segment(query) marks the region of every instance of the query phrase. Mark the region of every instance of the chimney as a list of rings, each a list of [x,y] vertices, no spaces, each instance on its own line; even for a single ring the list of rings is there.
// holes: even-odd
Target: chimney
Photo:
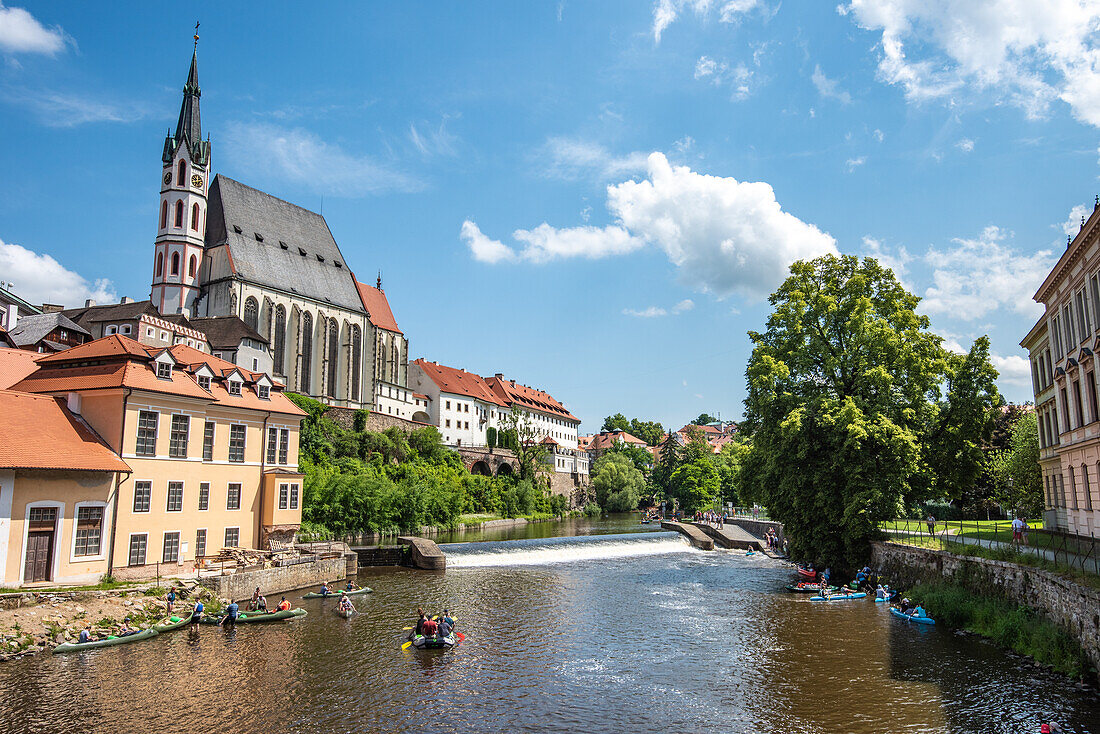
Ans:
[[[93,307],[97,305],[95,300],[93,299],[86,299],[85,304],[85,308],[89,308]]]
[[[18,320],[18,306],[15,304],[11,304],[7,306],[6,326],[5,328],[9,331],[13,330]]]
[[[73,392],[69,392],[67,396],[67,406],[70,412],[76,415],[81,415],[81,397],[79,393]]]
[[[128,303],[133,303],[135,299],[128,297],[130,296],[123,296],[118,302],[124,305]]]

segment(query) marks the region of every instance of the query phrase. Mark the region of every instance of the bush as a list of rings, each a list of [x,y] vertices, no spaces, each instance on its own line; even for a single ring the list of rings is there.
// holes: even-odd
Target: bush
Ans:
[[[599,505],[594,502],[590,502],[585,506],[583,511],[585,516],[593,518],[597,518],[602,515],[602,511]]]

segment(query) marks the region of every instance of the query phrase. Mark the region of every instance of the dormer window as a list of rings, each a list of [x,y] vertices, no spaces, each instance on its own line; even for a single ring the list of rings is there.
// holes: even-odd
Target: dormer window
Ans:
[[[203,389],[209,391],[211,384],[211,378],[208,376],[198,376],[198,385]]]
[[[157,362],[157,377],[161,379],[170,380],[172,377],[172,364],[167,362]]]
[[[233,225],[233,229],[236,234],[242,234],[243,230],[242,229],[239,225]]]
[[[227,389],[229,394],[233,396],[241,396],[241,387],[242,383],[240,381],[232,380],[227,383]]]
[[[257,388],[258,395],[260,399],[266,400],[270,400],[270,387],[263,385],[258,385]]]
[[[258,232],[254,232],[254,236],[256,241],[262,243],[264,240],[263,236],[259,233]]]

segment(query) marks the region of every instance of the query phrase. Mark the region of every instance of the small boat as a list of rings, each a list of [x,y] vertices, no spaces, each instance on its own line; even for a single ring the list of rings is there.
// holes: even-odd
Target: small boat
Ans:
[[[796,572],[802,577],[816,580],[817,576],[817,572],[811,569],[807,569],[799,567]]]
[[[55,654],[119,645],[147,639],[157,636],[158,632],[151,628],[146,630],[123,636],[112,636],[101,640],[82,643],[64,643],[53,648]]]
[[[411,641],[413,646],[419,649],[450,649],[457,645],[461,640],[457,633],[452,632],[444,638],[434,637],[425,637],[422,635],[415,635]]]
[[[239,614],[236,620],[236,624],[247,623],[258,623],[283,620],[306,615],[308,611],[302,608],[296,608],[289,610],[281,610],[270,612],[243,612]],[[213,616],[204,616],[200,622],[204,624],[218,624],[223,618],[225,614],[220,614]]]
[[[153,626],[158,633],[162,633],[179,629],[190,624],[191,618],[191,614],[182,618],[173,615],[166,620]]]
[[[934,619],[927,617],[915,617],[902,612],[892,607],[889,609],[893,615],[908,622],[912,622],[921,624],[934,625],[935,623]]]
[[[372,593],[374,590],[368,587],[363,588],[350,591],[338,590],[332,590],[326,595],[319,592],[310,592],[301,597],[303,599],[338,597],[343,593],[348,596],[354,596],[363,594]]]
[[[344,618],[349,619],[354,616],[358,613],[356,610],[352,609],[345,610],[338,607],[332,610],[336,615]]]
[[[800,593],[816,593],[820,591],[821,585],[817,583],[799,583],[798,585],[790,584],[785,587],[787,590]],[[829,587],[830,592],[839,590],[837,587]]]
[[[866,593],[860,592],[859,593],[837,594],[827,597],[817,596],[811,597],[810,601],[826,601],[843,600],[860,599],[866,597]]]

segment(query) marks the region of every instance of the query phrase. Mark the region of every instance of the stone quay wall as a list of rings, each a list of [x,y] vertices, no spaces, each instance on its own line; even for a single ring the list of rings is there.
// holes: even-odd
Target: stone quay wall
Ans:
[[[407,432],[411,430],[424,427],[429,424],[421,423],[386,414],[382,414],[371,411],[367,417],[364,430],[375,432],[380,432],[391,427],[396,427]],[[357,410],[338,406],[331,406],[325,412],[325,416],[329,418],[342,427],[348,430],[354,430],[354,418]]]
[[[884,542],[873,542],[872,547],[873,566],[879,573],[904,587],[916,583],[946,579],[961,585],[977,594],[995,594],[1012,602],[1035,610],[1077,639],[1092,664],[1100,670],[1100,591],[1076,583],[1053,573],[1027,566]]]
[[[239,601],[250,599],[255,588],[260,587],[262,593],[268,597],[271,607],[271,596],[306,587],[319,586],[322,582],[342,579],[346,577],[348,570],[348,560],[342,555],[336,557],[319,559],[312,562],[293,565],[240,571],[233,574],[201,578],[199,583],[213,590],[218,596]]]

